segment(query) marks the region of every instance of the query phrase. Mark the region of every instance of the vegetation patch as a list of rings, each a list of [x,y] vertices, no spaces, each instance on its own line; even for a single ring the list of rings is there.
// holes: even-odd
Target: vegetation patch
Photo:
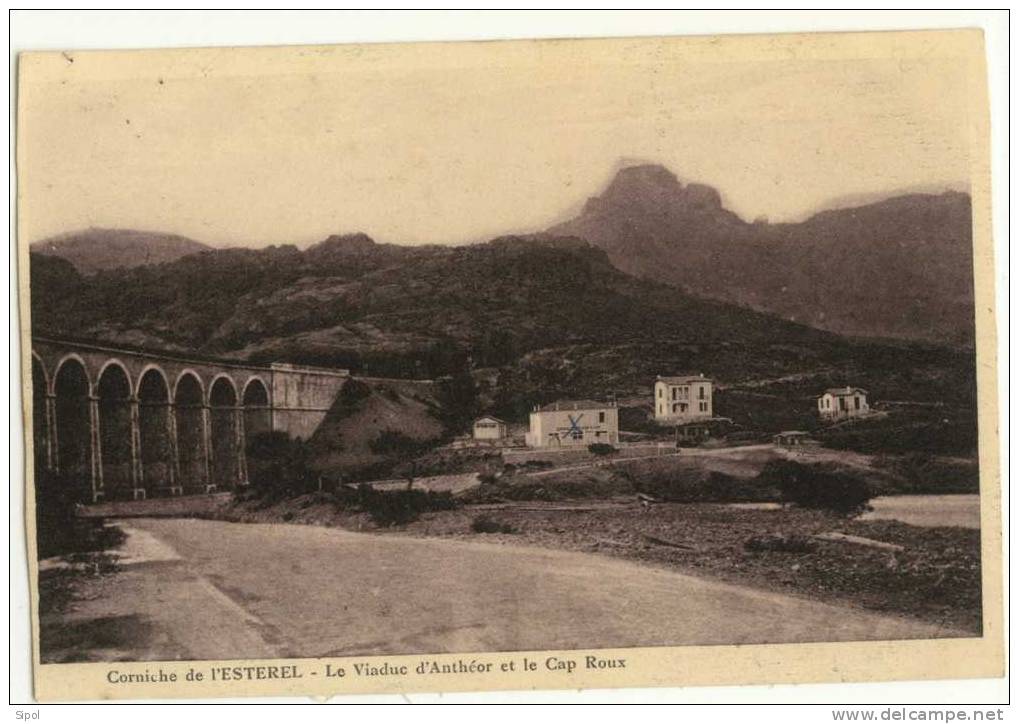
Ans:
[[[519,531],[513,526],[507,523],[496,520],[486,515],[478,515],[471,522],[471,531],[475,533],[484,534],[493,534],[497,533],[510,534],[514,534]]]
[[[629,481],[606,469],[589,468],[533,477],[523,474],[506,474],[465,494],[464,500],[473,503],[488,503],[508,501],[545,501],[550,502],[577,499],[613,498],[622,495],[631,495],[635,492]]]
[[[120,529],[106,524],[103,519],[78,517],[77,512],[81,491],[76,477],[52,472],[38,468],[35,477],[36,503],[36,537],[39,560],[51,557],[98,552],[116,547],[124,541],[124,535]]]
[[[976,460],[943,457],[924,453],[912,453],[904,456],[881,456],[875,462],[875,467],[888,472],[897,478],[897,484],[887,492],[893,494],[976,494],[980,493],[979,468]]]
[[[874,491],[862,475],[854,471],[829,464],[807,465],[787,460],[777,460],[768,463],[758,477],[760,484],[778,489],[783,500],[806,508],[826,510],[845,516],[857,515],[867,509],[869,500],[874,496]]]
[[[92,551],[68,555],[65,559],[70,566],[39,571],[39,616],[51,613],[58,613],[66,610],[76,600],[80,600],[82,588],[92,581],[114,574],[120,570],[115,558],[107,552]]]
[[[348,380],[341,386],[338,398],[343,407],[342,409],[350,410],[356,407],[358,403],[370,397],[372,393],[372,388],[367,384],[359,380],[353,378]]]
[[[369,442],[369,448],[375,455],[394,456],[404,458],[413,457],[431,446],[432,442],[418,440],[408,436],[397,430],[387,429],[380,432],[376,438]]]
[[[353,493],[348,487],[341,490],[337,497],[337,506],[349,509],[354,508],[367,512],[373,522],[380,527],[403,526],[418,519],[422,513],[443,510],[451,510],[457,507],[457,503],[448,491],[436,492],[412,489],[408,490],[375,490],[369,485],[361,484]]]
[[[819,439],[828,448],[853,450],[866,453],[947,455],[974,456],[977,449],[977,430],[974,406],[970,408],[949,409],[936,407],[896,409],[884,417],[865,419],[825,429],[819,432]]]
[[[628,481],[633,490],[663,501],[680,503],[711,502],[737,503],[742,502],[775,502],[781,499],[779,492],[775,487],[753,478],[741,477],[714,470],[710,470],[696,463],[673,458],[616,466],[616,475]]]
[[[309,447],[303,442],[279,431],[271,431],[252,436],[248,441],[247,454],[249,477],[252,484],[252,495],[260,498],[267,504],[286,498],[292,498],[317,489],[319,484],[319,474],[311,467]]]

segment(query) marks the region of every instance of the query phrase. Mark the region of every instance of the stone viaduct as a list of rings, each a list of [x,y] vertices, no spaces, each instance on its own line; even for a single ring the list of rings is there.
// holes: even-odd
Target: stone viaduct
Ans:
[[[213,491],[248,484],[247,441],[254,434],[275,429],[305,440],[315,433],[348,377],[349,371],[274,363],[265,365],[127,350],[104,345],[32,336],[33,435],[35,467],[67,475],[80,485],[81,499],[94,502],[106,498],[143,498],[150,495]]]

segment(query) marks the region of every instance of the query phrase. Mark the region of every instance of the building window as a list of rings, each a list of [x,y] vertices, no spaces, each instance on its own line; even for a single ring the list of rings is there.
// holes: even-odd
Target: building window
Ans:
[[[707,406],[706,402],[700,402],[700,406],[699,408],[701,412],[706,412],[707,410]]]
[[[858,396],[854,398],[855,404],[855,409],[860,411],[861,407],[861,400]]]
[[[605,421],[605,412],[599,412],[599,423],[604,423]]]
[[[704,399],[706,399],[706,388],[702,386],[699,389],[699,398],[703,400]]]
[[[658,397],[662,399],[664,390],[660,387],[659,386],[658,393]]]

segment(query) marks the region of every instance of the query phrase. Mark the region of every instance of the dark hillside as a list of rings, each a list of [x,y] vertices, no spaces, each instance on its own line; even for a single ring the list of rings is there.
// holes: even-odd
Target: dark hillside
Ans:
[[[969,195],[957,192],[903,195],[860,206],[823,211],[800,223],[770,224],[763,220],[750,224],[723,207],[721,193],[706,185],[681,183],[671,171],[655,164],[622,169],[602,194],[589,199],[578,217],[550,228],[550,233],[579,236],[606,250],[615,265],[632,274],[673,284],[700,296],[738,304],[841,334],[900,338],[973,345],[974,334],[971,204]]]
[[[337,362],[349,365],[354,356],[386,355],[414,358],[413,365],[432,365],[437,346],[464,350],[482,367],[510,363],[531,350],[570,344],[650,343],[695,337],[699,343],[834,344],[832,335],[725,304],[698,299],[662,284],[639,280],[613,268],[604,252],[574,238],[508,237],[469,247],[400,247],[375,244],[365,236],[333,238],[302,253],[293,247],[209,251],[172,262],[81,277],[48,259],[33,257],[32,293],[37,331],[92,336],[114,342],[138,334],[197,352],[257,359],[278,356],[283,349],[322,364],[335,354]]]

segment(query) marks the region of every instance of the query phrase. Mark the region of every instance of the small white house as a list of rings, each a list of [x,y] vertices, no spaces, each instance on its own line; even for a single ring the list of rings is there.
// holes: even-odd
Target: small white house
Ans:
[[[713,389],[713,381],[702,374],[695,375],[669,376],[657,376],[654,388],[654,417],[657,422],[666,423],[684,423],[692,421],[708,419],[713,417],[712,393]]]
[[[530,415],[530,428],[524,439],[528,447],[537,448],[581,447],[596,443],[617,444],[619,440],[618,423],[618,410],[614,403],[605,403],[585,400],[555,402],[535,409]]]
[[[473,439],[481,441],[492,441],[505,439],[507,435],[507,427],[505,422],[497,418],[490,416],[483,416],[474,421],[473,428]]]
[[[835,421],[862,416],[869,413],[869,407],[867,401],[867,392],[860,388],[847,386],[843,388],[831,388],[827,390],[817,399],[818,412],[822,419]]]

